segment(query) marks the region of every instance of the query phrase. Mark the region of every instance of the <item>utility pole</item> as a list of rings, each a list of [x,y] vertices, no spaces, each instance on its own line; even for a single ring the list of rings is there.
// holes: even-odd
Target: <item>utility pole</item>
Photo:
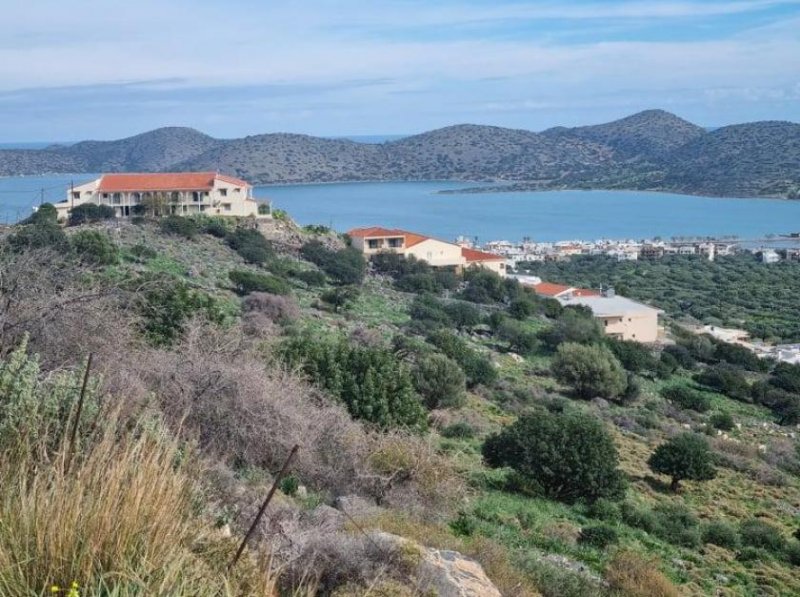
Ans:
[[[40,190],[40,206],[44,203],[44,199],[45,189],[42,187]]]

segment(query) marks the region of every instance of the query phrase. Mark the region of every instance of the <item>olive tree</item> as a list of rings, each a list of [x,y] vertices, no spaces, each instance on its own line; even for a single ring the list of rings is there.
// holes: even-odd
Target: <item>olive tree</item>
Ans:
[[[678,490],[680,481],[684,479],[701,481],[713,479],[716,473],[713,460],[713,455],[705,438],[696,434],[688,432],[677,435],[658,447],[648,460],[648,465],[654,472],[671,476],[670,488],[673,492]]]
[[[559,346],[552,363],[552,371],[556,378],[561,382],[573,387],[576,393],[583,398],[591,398],[599,396],[605,398],[616,398],[624,392],[627,386],[627,375],[618,360],[609,349],[603,346],[591,345],[583,345],[575,343],[564,343]]]

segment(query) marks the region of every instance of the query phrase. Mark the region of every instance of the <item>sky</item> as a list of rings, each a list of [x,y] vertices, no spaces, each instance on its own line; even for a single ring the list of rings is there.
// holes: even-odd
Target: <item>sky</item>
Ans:
[[[220,138],[272,132],[294,132],[328,136],[409,134],[458,123],[479,123],[533,130],[605,122],[645,109],[662,108],[706,127],[758,120],[800,120],[800,0],[563,0],[559,1],[477,0],[135,0],[0,0],[4,25],[0,43],[0,142],[113,139],[164,126],[190,126]]]

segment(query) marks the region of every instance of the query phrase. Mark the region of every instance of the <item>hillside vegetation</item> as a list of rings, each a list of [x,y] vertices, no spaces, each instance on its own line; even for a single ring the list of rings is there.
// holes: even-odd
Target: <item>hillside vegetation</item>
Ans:
[[[191,129],[174,127],[160,129],[117,141],[86,141],[67,147],[53,147],[42,150],[0,150],[0,175],[132,171],[217,170],[234,174],[256,184],[380,180],[429,180],[492,181],[505,184],[497,190],[581,188],[605,188],[666,190],[709,195],[798,197],[800,181],[796,165],[800,156],[800,125],[787,122],[759,122],[726,127],[709,132],[663,110],[649,110],[610,123],[573,128],[557,127],[540,133],[480,125],[456,125],[381,144],[373,144],[280,133],[258,135],[237,139],[215,139]]]
[[[674,331],[674,345],[661,349],[608,340],[588,312],[539,299],[514,282],[477,269],[459,275],[387,254],[368,265],[341,237],[321,226],[302,230],[281,219],[254,229],[253,223],[208,218],[88,222],[61,230],[46,207],[2,237],[0,273],[0,593],[15,596],[74,591],[82,595],[383,595],[401,597],[444,593],[484,574],[506,596],[751,595],[798,593],[800,470],[795,426],[800,422],[800,367],[763,362],[734,346]],[[300,448],[239,563],[230,568],[231,558],[287,455],[296,443]],[[443,575],[443,561],[470,567],[468,575]],[[485,583],[470,594],[492,594]]]

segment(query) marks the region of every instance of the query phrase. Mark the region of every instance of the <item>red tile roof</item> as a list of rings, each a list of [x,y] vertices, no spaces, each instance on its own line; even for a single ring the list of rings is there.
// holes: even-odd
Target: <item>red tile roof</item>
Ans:
[[[376,226],[371,227],[351,229],[347,234],[352,237],[365,238],[369,238],[404,237],[404,247],[411,247],[424,241],[429,239],[430,237],[398,229],[389,229]]]
[[[533,286],[535,292],[540,295],[551,297],[555,297],[571,289],[572,287],[547,282],[543,282]]]
[[[213,187],[214,181],[218,179],[228,183],[248,187],[248,183],[242,180],[213,172],[188,172],[186,173],[129,173],[105,174],[101,177],[98,190],[106,192],[135,191],[152,191],[209,190]]]
[[[597,296],[601,296],[601,292],[599,290],[591,289],[574,289],[573,294],[574,296],[578,297]]]
[[[495,261],[505,261],[505,258],[501,256],[489,253],[468,248],[462,247],[462,255],[468,263],[474,262]]]

